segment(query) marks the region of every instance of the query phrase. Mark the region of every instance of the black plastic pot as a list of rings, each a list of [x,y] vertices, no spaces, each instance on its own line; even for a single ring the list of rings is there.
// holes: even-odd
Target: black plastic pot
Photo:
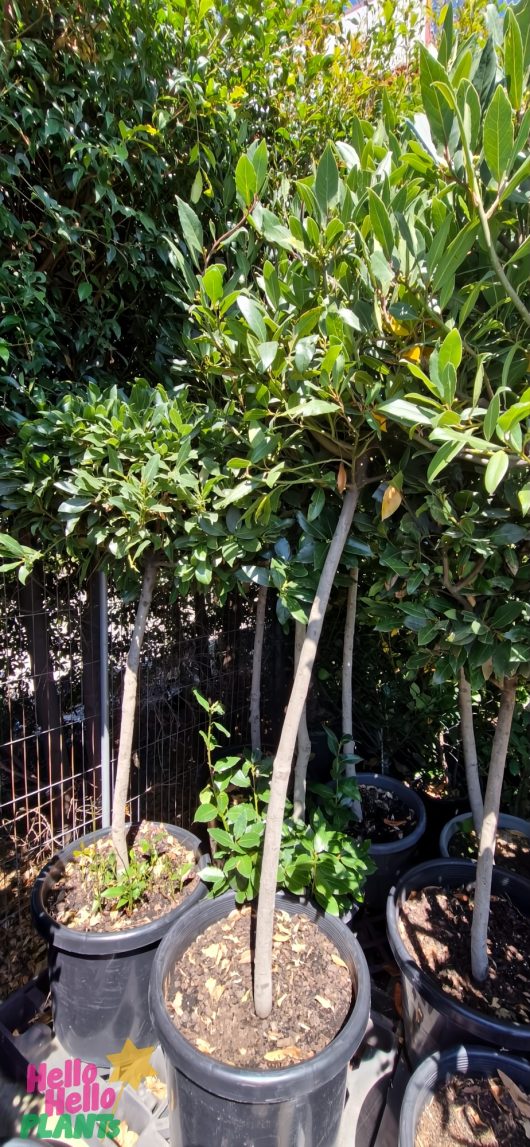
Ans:
[[[450,858],[449,845],[452,837],[458,833],[463,822],[471,819],[472,815],[469,810],[451,818],[445,825],[440,834],[439,845],[440,853],[443,857]],[[506,814],[500,814],[498,822],[498,826],[500,830],[512,830],[525,836],[530,840],[530,822],[524,819]],[[502,859],[500,863],[502,867]]]
[[[375,911],[383,911],[389,890],[401,873],[405,870],[425,831],[426,825],[426,814],[421,798],[415,791],[396,779],[385,775],[369,773],[358,773],[359,786],[370,785],[394,794],[417,814],[417,823],[413,831],[399,840],[387,843],[371,844],[370,855],[377,867],[377,871],[367,878],[365,888],[364,903]]]
[[[411,1077],[406,1089],[400,1113],[399,1138],[398,1147],[415,1147],[417,1129],[423,1111],[433,1097],[434,1093],[456,1075],[493,1077],[499,1068],[511,1077],[520,1087],[528,1090],[530,1086],[530,1064],[505,1053],[473,1046],[459,1046],[431,1056],[422,1062]]]
[[[449,889],[475,882],[476,865],[472,862],[447,859],[438,859],[417,866],[404,875],[389,895],[387,903],[387,933],[393,953],[401,973],[403,1016],[407,1049],[412,1065],[438,1050],[458,1044],[478,1043],[511,1050],[521,1054],[530,1054],[530,1026],[496,1019],[458,1002],[442,990],[433,974],[423,970],[406,949],[398,929],[399,909],[411,892],[435,885]],[[507,895],[517,908],[526,915],[530,915],[530,882],[500,868],[494,868],[492,890],[494,894]]]
[[[108,1067],[107,1055],[120,1050],[128,1037],[139,1047],[151,1046],[155,1041],[147,1004],[149,979],[155,953],[162,938],[171,926],[177,924],[207,892],[201,881],[179,906],[153,922],[121,931],[92,933],[72,929],[57,922],[47,911],[48,896],[74,851],[108,835],[109,829],[102,829],[73,842],[49,863],[38,876],[32,892],[31,905],[33,919],[38,931],[47,941],[54,1030],[61,1045],[69,1054],[102,1067]],[[164,824],[164,829],[194,851],[199,867],[204,867],[209,858],[200,855],[198,837],[180,828]]]
[[[165,1002],[165,989],[172,969],[189,945],[213,923],[226,917],[235,907],[234,894],[228,892],[216,900],[203,902],[185,916],[181,927],[172,929],[160,946],[154,962],[149,993],[149,1004],[156,1033],[166,1056],[171,1147],[301,1147],[334,1147],[344,1106],[347,1068],[365,1033],[370,1008],[370,984],[368,968],[363,953],[349,929],[339,921],[322,913],[314,906],[281,894],[277,898],[277,907],[292,914],[301,913],[313,920],[333,942],[349,969],[356,998],[353,1010],[340,1033],[325,1049],[306,1062],[275,1071],[247,1070],[227,1065],[196,1050],[175,1027],[168,1014]]]

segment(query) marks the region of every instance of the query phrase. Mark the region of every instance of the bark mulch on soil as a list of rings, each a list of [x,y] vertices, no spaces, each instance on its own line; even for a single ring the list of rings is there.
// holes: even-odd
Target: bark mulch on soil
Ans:
[[[477,1147],[526,1147],[530,1134],[530,1099],[507,1074],[500,1070],[494,1078],[455,1076],[437,1091],[421,1115],[413,1147]]]
[[[523,833],[517,830],[498,829],[495,851],[495,861],[501,867],[530,879],[530,839]],[[468,832],[460,831],[454,834],[449,843],[448,850],[451,857],[477,860],[478,844],[476,833],[473,829]]]
[[[417,813],[393,793],[362,782],[362,773],[358,777],[361,796],[363,817],[362,823],[354,828],[354,834],[363,839],[369,839],[372,844],[387,843],[399,840],[408,835],[414,830],[417,824]]]
[[[112,842],[110,836],[85,848],[66,865],[64,873],[50,893],[46,906],[49,913],[61,924],[75,930],[97,932],[120,931],[150,923],[173,910],[193,891],[199,879],[195,866],[194,852],[155,824],[142,824],[130,845],[139,861],[144,858],[140,845],[144,840],[154,847],[157,855],[150,872],[148,886],[129,914],[118,910],[108,900],[95,907],[98,891],[101,887],[101,878],[96,859],[102,862],[112,854]],[[182,868],[190,863],[195,867],[183,878],[182,885],[174,879]]]
[[[488,938],[489,970],[487,980],[479,986],[471,977],[470,944],[474,885],[456,889],[446,890],[436,887],[427,887],[411,895],[400,908],[399,929],[404,943],[411,955],[424,970],[434,973],[441,989],[459,1002],[498,1019],[525,1024],[530,1024],[530,969],[527,961],[530,948],[530,920],[523,916],[507,897],[492,896]]]
[[[269,1019],[261,1020],[255,1016],[252,999],[253,913],[250,907],[233,910],[228,917],[210,926],[186,951],[171,974],[167,991],[169,1012],[182,1035],[200,1051],[230,1065],[262,1070],[285,1067],[310,1058],[326,1047],[341,1030],[352,1008],[352,984],[348,969],[332,942],[305,916],[276,911],[273,945],[273,1008]]]

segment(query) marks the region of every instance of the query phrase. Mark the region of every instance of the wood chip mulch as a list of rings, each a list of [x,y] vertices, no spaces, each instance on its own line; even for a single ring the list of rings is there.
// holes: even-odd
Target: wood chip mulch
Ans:
[[[433,972],[441,989],[462,1003],[481,1012],[509,1022],[530,1024],[530,968],[528,960],[530,949],[530,921],[506,897],[492,896],[488,937],[489,971],[487,980],[479,986],[471,977],[470,944],[474,885],[451,890],[429,886],[416,893],[412,893],[400,909],[399,931],[407,950],[423,969]]]
[[[530,838],[518,830],[499,829],[497,834],[495,852],[495,862],[500,866],[526,878],[530,878]],[[470,832],[459,832],[454,834],[449,843],[448,850],[451,857],[455,857],[476,860],[478,852],[478,840],[474,830]]]
[[[267,1020],[257,1019],[252,1004],[253,912],[249,906],[232,911],[228,917],[210,926],[186,951],[169,977],[167,996],[169,1012],[180,1032],[200,1051],[230,1065],[262,1070],[285,1067],[310,1058],[327,1046],[342,1028],[352,1008],[352,984],[348,969],[332,942],[305,916],[276,911],[273,945],[273,1011]]]
[[[432,1100],[421,1115],[415,1138],[415,1147],[472,1147],[526,1147],[530,1134],[530,1098],[504,1071],[499,1071],[493,1078],[455,1076],[435,1092]]]
[[[111,837],[105,838],[85,848],[67,864],[64,873],[50,893],[46,907],[48,911],[59,923],[75,930],[97,932],[120,931],[150,923],[176,908],[195,888],[199,879],[195,865],[194,853],[172,835],[160,830],[160,825],[142,824],[131,845],[137,858],[142,860],[141,842],[146,841],[155,846],[158,856],[152,870],[149,885],[141,899],[137,901],[130,913],[116,910],[111,901],[103,902],[101,908],[94,908],[94,902],[98,886],[94,863],[96,852],[101,857],[108,856],[112,851]],[[189,863],[195,866],[186,877],[181,890],[171,885],[170,876]]]

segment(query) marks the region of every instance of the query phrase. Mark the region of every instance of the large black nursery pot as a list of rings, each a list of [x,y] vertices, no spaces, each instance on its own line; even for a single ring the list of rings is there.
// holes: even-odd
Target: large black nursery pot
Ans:
[[[398,1147],[414,1147],[419,1123],[423,1112],[437,1090],[444,1086],[455,1075],[493,1078],[500,1068],[523,1089],[530,1090],[530,1064],[509,1054],[476,1046],[458,1046],[445,1051],[435,1053],[420,1064],[410,1079],[405,1092],[400,1114],[399,1136]]]
[[[76,851],[110,834],[106,827],[73,842],[47,864],[36,880],[31,897],[32,916],[37,929],[47,942],[54,1032],[61,1045],[70,1055],[103,1067],[108,1067],[107,1054],[120,1051],[128,1037],[139,1048],[156,1043],[148,1009],[148,988],[153,959],[161,940],[172,925],[178,930],[181,920],[207,892],[201,880],[180,905],[150,923],[120,931],[98,932],[81,931],[60,924],[46,911],[50,891],[63,874],[65,865]],[[207,863],[209,857],[201,856],[199,838],[180,827],[163,824],[162,828],[194,851],[199,869]]]
[[[412,789],[393,777],[371,773],[359,773],[357,778],[362,791],[362,785],[369,785],[392,793],[416,813],[417,823],[412,832],[398,840],[386,843],[373,843],[370,848],[370,855],[378,870],[367,878],[364,890],[364,903],[375,911],[383,911],[389,890],[408,865],[426,829],[426,813],[421,797]]]
[[[403,1015],[406,1045],[410,1061],[414,1065],[427,1056],[452,1045],[477,1043],[510,1050],[524,1055],[530,1053],[530,1025],[508,1022],[480,1012],[459,1002],[441,989],[435,975],[429,971],[423,970],[404,945],[398,926],[400,907],[411,893],[434,885],[450,889],[475,883],[476,866],[473,862],[447,859],[439,859],[418,865],[403,876],[396,887],[389,894],[387,904],[387,933],[393,953],[401,973]],[[530,916],[530,882],[496,866],[493,871],[492,894],[506,895],[525,916]]]
[[[156,1034],[165,1054],[170,1118],[170,1147],[277,1147],[335,1147],[344,1105],[348,1062],[360,1045],[367,1026],[370,1004],[370,979],[365,957],[350,930],[337,919],[324,914],[312,904],[279,893],[276,902],[277,908],[293,914],[302,913],[316,923],[335,945],[350,972],[355,995],[354,1007],[342,1030],[326,1048],[307,1061],[282,1069],[265,1071],[235,1068],[200,1052],[187,1041],[174,1025],[166,1008],[165,991],[171,971],[189,945],[212,924],[227,917],[235,906],[235,896],[230,892],[214,900],[205,900],[184,918],[181,927],[172,929],[161,944],[154,961],[149,992],[149,1003]]]

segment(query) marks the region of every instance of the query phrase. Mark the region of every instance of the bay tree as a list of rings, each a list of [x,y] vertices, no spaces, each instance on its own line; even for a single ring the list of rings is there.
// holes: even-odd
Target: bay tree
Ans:
[[[525,557],[515,554],[515,592],[510,581],[507,600],[483,617],[476,603],[489,601],[482,570],[488,569],[490,578],[510,579],[510,559],[501,555],[527,537],[521,520],[530,507],[527,451],[529,403],[527,345],[530,310],[528,247],[530,176],[530,109],[526,108],[530,55],[530,5],[524,3],[494,19],[492,34],[481,49],[472,41],[461,44],[454,38],[449,14],[437,58],[422,51],[420,69],[423,116],[413,125],[418,145],[400,158],[414,172],[417,186],[407,245],[411,253],[416,246],[413,276],[398,275],[394,265],[388,287],[391,299],[414,299],[415,321],[404,325],[399,358],[391,397],[380,405],[379,413],[407,432],[410,442],[432,455],[426,467],[426,481],[444,488],[446,467],[474,463],[481,478],[461,518],[469,549],[455,572],[450,563],[451,547],[441,550],[442,588],[464,609],[467,589],[473,600],[451,637],[462,658],[454,667],[460,682],[462,712],[469,717],[469,697],[465,675],[467,646],[477,637],[480,655],[491,636],[488,621],[501,628],[501,641],[480,664],[499,680],[501,696],[489,767],[480,839],[472,936],[472,970],[477,981],[486,978],[488,965],[486,943],[496,827],[518,675],[525,672]],[[442,493],[438,519],[451,543],[459,529],[451,498]],[[428,244],[423,221],[434,221],[436,212],[439,229]],[[470,795],[480,825],[480,795],[471,787]],[[476,516],[487,525],[490,536],[476,535]],[[472,741],[467,742],[468,763],[474,754]],[[391,226],[399,226],[399,218],[390,211]]]

